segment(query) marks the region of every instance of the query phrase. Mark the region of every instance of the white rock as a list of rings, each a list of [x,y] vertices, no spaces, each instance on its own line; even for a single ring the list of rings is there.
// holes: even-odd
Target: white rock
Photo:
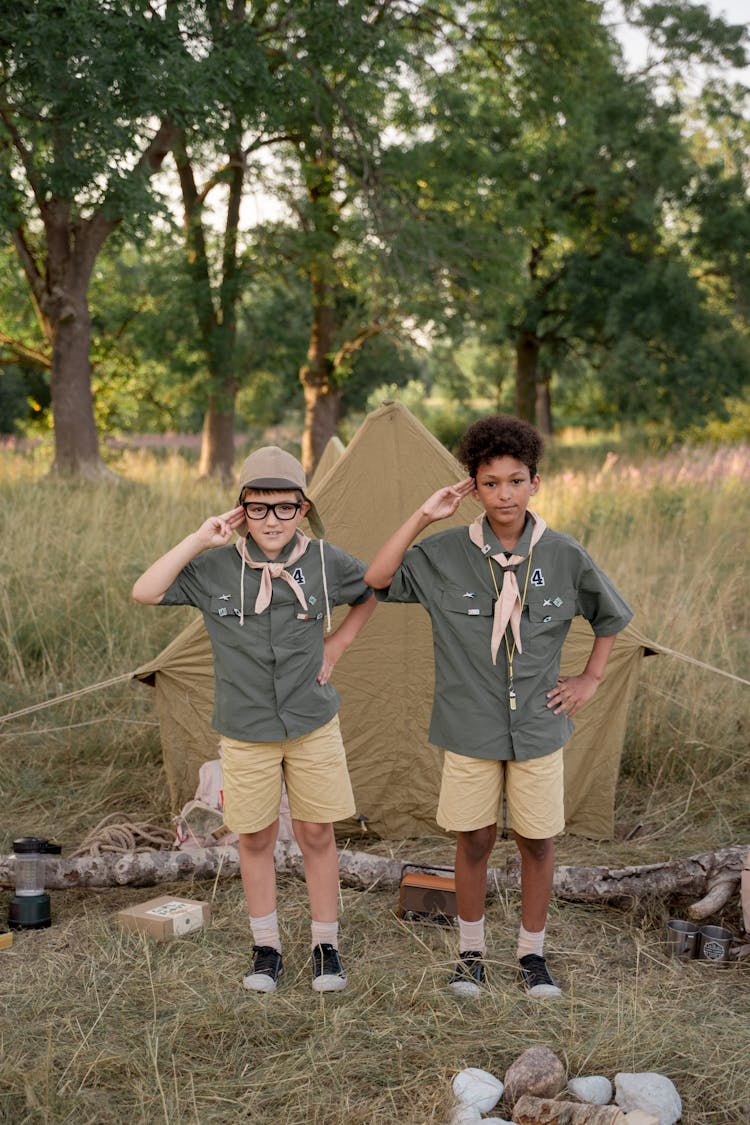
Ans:
[[[585,1076],[569,1080],[568,1085],[569,1091],[585,1102],[596,1105],[608,1105],[612,1098],[612,1085],[609,1079],[604,1076]]]
[[[495,1117],[481,1118],[482,1125],[514,1125],[514,1123],[505,1119],[502,1119]]]
[[[651,1072],[619,1073],[615,1075],[615,1103],[625,1111],[634,1110],[642,1110],[657,1117],[660,1125],[672,1125],[680,1119],[682,1111],[681,1099],[673,1083],[665,1076]]]
[[[462,1104],[460,1104],[454,1111],[450,1119],[450,1125],[476,1125],[483,1120],[479,1111],[476,1107]]]
[[[465,1068],[454,1077],[452,1085],[453,1093],[462,1105],[476,1108],[480,1114],[489,1112],[497,1103],[503,1094],[504,1087],[502,1082],[490,1073],[478,1068]]]

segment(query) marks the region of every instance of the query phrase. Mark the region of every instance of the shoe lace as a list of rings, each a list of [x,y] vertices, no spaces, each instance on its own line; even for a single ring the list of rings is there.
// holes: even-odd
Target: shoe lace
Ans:
[[[314,953],[317,975],[325,976],[332,975],[339,975],[342,971],[342,967],[337,949],[328,943],[322,943],[315,948]]]
[[[266,973],[271,975],[275,972],[280,954],[274,947],[253,945],[253,971],[256,973]]]
[[[522,968],[526,982],[531,987],[542,984],[554,985],[554,982],[549,972],[544,958],[534,954],[529,954],[522,960]]]

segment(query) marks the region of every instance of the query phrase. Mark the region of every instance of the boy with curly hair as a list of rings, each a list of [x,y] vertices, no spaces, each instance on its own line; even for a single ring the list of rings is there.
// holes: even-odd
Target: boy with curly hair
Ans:
[[[383,544],[363,576],[382,602],[420,602],[431,615],[435,661],[435,691],[429,739],[446,752],[436,821],[456,836],[455,874],[459,932],[459,959],[449,983],[457,992],[478,994],[485,979],[484,909],[488,860],[495,842],[504,788],[511,827],[521,857],[521,921],[517,949],[521,981],[527,993],[536,998],[561,997],[544,958],[544,938],[554,872],[554,836],[564,830],[563,746],[573,731],[572,717],[595,695],[616,636],[632,618],[630,607],[582,547],[572,537],[552,530],[527,506],[541,485],[537,467],[544,446],[536,428],[512,416],[494,415],[471,424],[461,440],[456,454],[470,475],[460,483],[439,489]],[[595,636],[586,666],[574,677],[559,674],[561,649],[573,617],[581,613],[591,624]],[[468,526],[439,532],[410,546],[425,527],[453,515],[468,494],[479,500],[485,511]]]

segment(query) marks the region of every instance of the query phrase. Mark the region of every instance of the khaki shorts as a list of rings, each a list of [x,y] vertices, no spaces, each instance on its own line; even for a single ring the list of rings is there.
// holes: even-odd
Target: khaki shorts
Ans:
[[[440,826],[450,831],[469,831],[501,822],[503,788],[505,787],[510,827],[526,839],[546,839],[563,832],[564,825],[563,750],[559,749],[549,755],[525,761],[502,761],[472,758],[445,751],[440,796],[436,820]]]
[[[300,737],[279,742],[246,742],[223,736],[221,741],[225,823],[230,830],[239,833],[255,833],[273,823],[279,814],[282,791],[282,773],[286,787],[292,819],[317,823],[330,823],[354,815],[355,805],[338,718],[334,716],[328,723]]]

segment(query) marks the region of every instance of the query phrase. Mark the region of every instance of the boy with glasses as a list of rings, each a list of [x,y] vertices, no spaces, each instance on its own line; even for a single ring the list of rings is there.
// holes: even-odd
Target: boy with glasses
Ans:
[[[436,821],[457,835],[455,869],[459,930],[459,961],[449,983],[456,992],[479,995],[484,980],[484,909],[488,860],[495,842],[498,816],[505,787],[511,826],[521,857],[521,921],[517,949],[522,985],[536,999],[562,996],[549,971],[542,951],[554,872],[554,836],[564,830],[563,745],[574,729],[570,719],[596,692],[617,633],[629,623],[632,610],[576,540],[552,530],[527,506],[541,485],[536,467],[544,446],[536,428],[513,417],[495,415],[472,424],[461,439],[457,455],[470,474],[463,482],[438,490],[386,541],[364,574],[380,601],[421,603],[431,615],[435,655],[435,693],[429,739],[446,750]],[[595,635],[586,667],[576,676],[559,676],[560,653],[573,616],[584,615]],[[435,533],[412,547],[413,540],[432,523],[452,516],[467,495],[473,495],[485,510],[470,526]]]
[[[305,470],[291,454],[271,445],[254,451],[242,465],[238,505],[221,515],[211,517],[155,563],[134,583],[133,598],[142,604],[191,604],[201,609],[213,649],[215,680],[214,726],[221,734],[225,824],[239,835],[240,866],[253,938],[253,964],[243,979],[244,988],[260,992],[274,992],[283,969],[277,912],[274,858],[283,770],[295,836],[302,852],[311,911],[312,987],[317,992],[340,991],[347,983],[338,951],[338,864],[332,822],[352,816],[355,807],[338,720],[339,697],[330,680],[334,666],[370,616],[376,602],[363,578],[365,564],[323,540],[324,528],[313,503],[305,496]],[[343,603],[351,607],[340,626],[331,633],[330,608]],[[313,543],[299,528],[305,516],[319,541]]]

